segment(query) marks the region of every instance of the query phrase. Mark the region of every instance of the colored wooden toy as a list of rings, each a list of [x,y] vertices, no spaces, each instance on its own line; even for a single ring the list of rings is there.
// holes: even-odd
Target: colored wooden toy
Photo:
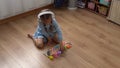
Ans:
[[[51,60],[55,59],[53,58],[58,58],[62,53],[62,51],[60,49],[60,45],[58,44],[52,48],[47,50],[44,54],[46,56]],[[69,42],[63,42],[63,43],[65,50],[70,49],[72,46],[73,45]]]

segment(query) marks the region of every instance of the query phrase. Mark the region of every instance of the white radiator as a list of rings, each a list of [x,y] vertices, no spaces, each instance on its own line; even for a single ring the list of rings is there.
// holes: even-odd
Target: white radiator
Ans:
[[[112,0],[112,1],[109,14],[108,17],[108,19],[116,23],[120,24],[120,0]]]

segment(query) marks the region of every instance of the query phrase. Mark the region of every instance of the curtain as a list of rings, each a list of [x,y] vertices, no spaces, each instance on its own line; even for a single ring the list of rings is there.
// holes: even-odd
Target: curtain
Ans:
[[[52,0],[0,0],[0,19],[2,19],[12,16],[22,13],[28,11],[38,8],[39,8],[52,3],[54,1]]]

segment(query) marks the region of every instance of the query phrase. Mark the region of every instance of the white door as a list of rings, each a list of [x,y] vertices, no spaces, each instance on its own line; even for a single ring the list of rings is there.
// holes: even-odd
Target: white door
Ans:
[[[117,23],[120,24],[120,0],[112,0],[112,1],[109,14],[108,17],[108,19]]]

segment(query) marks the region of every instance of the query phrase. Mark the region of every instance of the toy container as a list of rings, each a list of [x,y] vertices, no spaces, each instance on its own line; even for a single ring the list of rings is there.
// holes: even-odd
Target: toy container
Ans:
[[[109,9],[103,6],[99,6],[98,9],[99,13],[105,15],[107,15],[107,10]]]
[[[110,2],[110,0],[99,0],[100,4],[102,4],[108,6],[109,6]]]
[[[94,10],[95,6],[95,3],[91,2],[88,2],[88,8],[92,10]]]

